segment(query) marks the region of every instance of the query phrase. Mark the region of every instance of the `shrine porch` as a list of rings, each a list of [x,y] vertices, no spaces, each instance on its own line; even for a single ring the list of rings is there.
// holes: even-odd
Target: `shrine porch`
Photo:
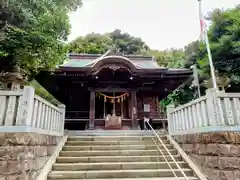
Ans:
[[[88,127],[89,119],[65,119],[65,129],[71,131],[71,130],[75,131],[80,130],[88,130]],[[167,119],[165,118],[163,119],[152,119],[152,125],[154,129],[159,130],[166,130],[167,132],[168,126]],[[105,125],[105,119],[94,119],[94,123],[95,125],[94,130],[103,129],[101,130],[106,130]],[[121,130],[131,130],[132,128],[132,120],[130,119],[122,119],[122,126]],[[137,129],[141,130],[141,129],[143,130],[141,119],[137,119]]]

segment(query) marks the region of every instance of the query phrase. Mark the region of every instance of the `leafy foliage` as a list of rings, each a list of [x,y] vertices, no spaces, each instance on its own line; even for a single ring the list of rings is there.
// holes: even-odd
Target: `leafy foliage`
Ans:
[[[39,84],[36,80],[33,80],[29,82],[29,86],[31,86],[35,88],[35,93],[49,102],[55,105],[61,104],[60,103],[59,101],[55,99],[55,97],[51,95],[48,91]]]
[[[112,32],[103,34],[93,33],[87,35],[83,37],[81,36],[69,43],[69,51],[72,52],[79,53],[102,54],[108,50],[112,48],[116,49],[120,52],[124,54],[138,54],[146,55],[155,56],[157,62],[162,66],[175,67],[175,68],[179,67],[183,67],[184,63],[184,51],[181,49],[171,49],[162,51],[156,50],[151,50],[147,44],[140,38],[134,37],[127,33],[123,33],[121,30],[117,29]]]
[[[185,64],[183,65],[187,68],[189,68],[193,65],[196,64],[196,60],[198,53],[199,45],[199,41],[194,41],[190,43],[184,47]]]
[[[151,50],[147,51],[147,54],[150,55],[154,56],[159,65],[162,66],[173,68],[179,68],[184,66],[185,62],[184,52],[183,49],[167,49],[162,51],[156,50]]]
[[[190,101],[194,98],[197,98],[197,92],[195,87],[189,88],[189,86],[185,85],[183,87],[179,89],[168,95],[169,96],[161,101],[160,102],[160,106],[163,106],[161,107],[166,108],[168,104],[173,104],[177,106],[177,105],[184,104]]]
[[[67,51],[81,53],[102,54],[111,48],[115,48],[124,54],[139,54],[155,56],[159,65],[176,68],[183,67],[189,68],[192,64],[197,64],[199,70],[200,80],[212,81],[209,78],[209,68],[207,52],[205,44],[199,41],[195,41],[189,44],[182,49],[170,49],[162,51],[156,50],[152,50],[141,38],[135,37],[118,29],[108,33],[102,34],[93,33],[78,38],[66,45],[64,42],[67,38],[70,31],[68,12],[75,10],[82,5],[81,0],[10,0],[12,1],[3,0],[0,4],[0,71],[11,71],[15,65],[19,66],[33,76],[42,69],[52,70],[56,65],[64,61]],[[236,6],[235,8],[224,10],[217,9],[208,15],[208,19],[211,23],[208,33],[214,65],[221,79],[229,78],[231,81],[231,87],[227,90],[232,91],[239,91],[240,75],[240,6]],[[196,97],[196,90],[187,84],[167,97],[161,104],[165,106],[169,103],[182,104],[187,102]]]
[[[19,66],[32,75],[36,73],[41,69],[51,69],[64,59],[67,51],[67,46],[63,43],[67,38],[70,32],[70,28],[68,12],[81,6],[81,0],[49,0],[51,1],[43,0],[10,0],[12,1],[3,0],[0,5],[1,11],[0,25],[1,29],[0,36],[0,71],[11,71],[14,66]]]
[[[211,25],[209,29],[208,33],[214,65],[218,75],[226,75],[230,78],[233,83],[240,83],[239,79],[240,75],[240,12],[240,5],[232,9],[223,10],[217,9],[210,13],[208,18],[211,22]],[[197,62],[201,70],[201,76],[205,77],[209,77],[209,66],[207,52],[204,44],[201,42],[199,49],[197,58]]]
[[[229,83],[228,80],[229,78],[231,82],[231,87],[227,89],[227,91],[234,92],[239,92],[240,90],[239,86],[240,80],[240,12],[240,6],[231,9],[223,10],[217,9],[208,15],[208,19],[211,23],[208,33],[214,66],[217,71],[216,73],[217,77],[217,84],[225,86]],[[188,68],[192,65],[197,64],[199,73],[199,77],[200,81],[207,82],[200,84],[207,87],[201,87],[201,93],[203,94],[205,89],[212,87],[212,81],[211,83],[209,64],[207,51],[206,46],[203,42],[195,41],[185,46],[185,62],[184,66]],[[182,88],[171,94],[167,98],[163,100],[160,104],[165,107],[169,104],[172,103],[176,105],[183,104],[197,97],[195,88],[191,88],[190,84],[185,84]]]
[[[42,69],[50,70],[56,67],[56,65],[63,61],[68,50],[66,45],[64,42],[67,38],[70,32],[70,26],[68,12],[75,10],[82,5],[81,0],[7,0],[0,1],[0,71],[13,71],[16,66],[20,67],[32,77]],[[50,94],[39,84],[35,81],[33,81],[28,84],[36,88],[36,93],[54,104],[58,104],[54,97]]]
[[[145,52],[150,48],[145,44],[147,43],[143,42],[141,38],[136,37],[129,35],[131,34],[121,32],[121,30],[117,29],[110,33],[108,33],[111,38],[116,49],[117,49],[124,54],[140,54],[142,51]]]
[[[110,37],[109,36],[105,34],[103,35],[95,33],[92,33],[85,36],[86,37],[81,37],[81,36],[77,38],[73,41],[69,43],[69,51],[72,52],[80,53],[93,54],[102,54],[106,52],[112,45],[112,41]]]
[[[122,31],[117,29],[112,32],[103,34],[92,33],[87,35],[84,37],[79,37],[77,38],[73,41],[69,43],[69,48],[70,52],[84,53],[97,54],[102,54],[104,53],[111,48],[115,48],[116,49],[120,52],[124,54],[140,54],[143,50],[147,51],[148,47],[140,38],[133,37],[127,33],[120,32]]]

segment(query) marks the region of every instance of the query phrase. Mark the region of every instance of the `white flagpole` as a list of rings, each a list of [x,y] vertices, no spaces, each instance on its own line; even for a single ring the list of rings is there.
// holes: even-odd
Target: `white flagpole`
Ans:
[[[212,78],[213,88],[218,89],[216,79],[215,73],[215,69],[213,64],[211,52],[210,47],[209,41],[206,29],[205,22],[203,24],[203,25],[202,29],[203,27],[204,38],[206,45],[208,56],[209,63],[211,75]],[[202,0],[198,0],[199,4],[199,12],[200,20],[203,21],[204,21],[204,16],[203,18],[202,7]]]

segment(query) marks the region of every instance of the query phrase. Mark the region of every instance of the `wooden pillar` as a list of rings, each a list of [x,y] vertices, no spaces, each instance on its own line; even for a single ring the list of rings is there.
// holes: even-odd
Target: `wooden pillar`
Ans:
[[[96,92],[92,91],[90,93],[90,103],[89,118],[89,129],[94,129],[94,125],[95,113],[95,93]]]
[[[105,99],[104,97],[104,101],[103,110],[104,112],[102,113],[105,115],[103,115],[105,119],[106,115],[106,106],[105,102],[106,104]]]
[[[131,99],[129,97],[127,104],[128,102],[128,117],[130,117],[131,119],[132,115],[132,106]]]
[[[133,90],[131,94],[131,102],[132,116],[132,129],[137,129],[138,126],[137,121],[137,103],[136,90]]]
[[[113,101],[114,99],[113,104],[113,108],[112,115],[115,116],[116,114],[116,106],[115,102],[116,104],[116,99],[114,98]],[[113,97],[116,97],[115,96],[115,92],[113,92]]]
[[[119,102],[121,103],[121,117],[123,118],[124,117],[123,106],[123,101]]]

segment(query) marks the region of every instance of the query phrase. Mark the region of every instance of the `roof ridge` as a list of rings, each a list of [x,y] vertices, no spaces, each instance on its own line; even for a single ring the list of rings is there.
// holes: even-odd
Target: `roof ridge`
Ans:
[[[111,48],[110,51],[109,49],[106,53],[102,54],[93,54],[77,53],[68,53],[68,55],[69,57],[74,56],[92,57],[98,57],[110,55],[116,55],[125,57],[130,58],[134,58],[132,59],[138,58],[142,58],[138,60],[153,60],[154,56],[150,56],[138,54],[134,55],[136,54],[128,54],[116,53],[112,52]]]

